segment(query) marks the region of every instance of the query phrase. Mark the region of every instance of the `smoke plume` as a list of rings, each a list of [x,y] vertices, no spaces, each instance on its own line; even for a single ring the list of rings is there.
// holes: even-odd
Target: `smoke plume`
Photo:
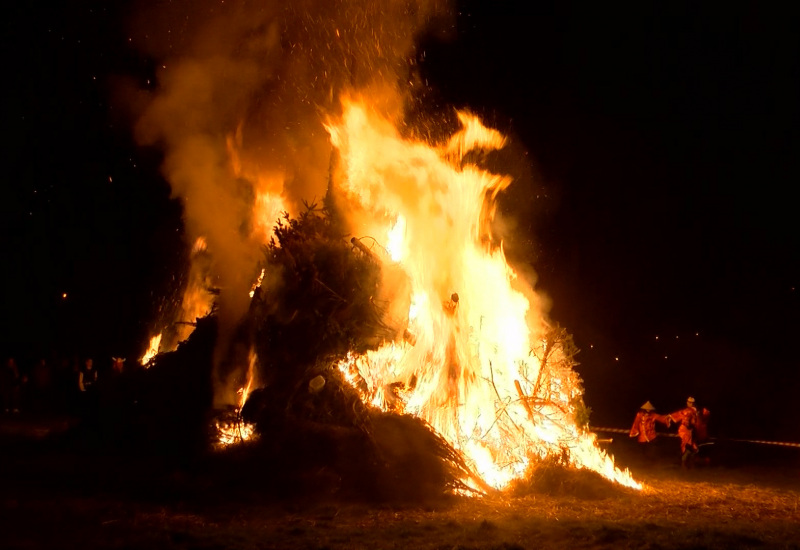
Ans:
[[[199,281],[210,280],[221,290],[217,300],[220,328],[218,349],[222,354],[233,327],[247,309],[250,288],[257,275],[262,246],[269,239],[274,222],[283,210],[295,215],[303,201],[321,200],[327,190],[332,148],[322,122],[340,109],[339,97],[346,91],[368,91],[387,115],[398,116],[404,101],[417,84],[413,68],[414,40],[427,23],[446,14],[446,4],[417,0],[357,1],[335,0],[256,1],[176,0],[169,2],[150,0],[139,3],[131,18],[130,41],[157,66],[155,86],[149,93],[134,129],[138,142],[163,149],[163,173],[183,205],[186,233],[190,239],[204,238],[206,275],[193,275],[183,301],[197,299]],[[196,305],[184,303],[183,311],[197,311]]]

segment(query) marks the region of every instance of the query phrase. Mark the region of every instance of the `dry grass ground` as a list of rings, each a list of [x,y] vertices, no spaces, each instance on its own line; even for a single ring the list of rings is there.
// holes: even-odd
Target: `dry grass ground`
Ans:
[[[12,438],[2,439],[0,486],[0,547],[18,548],[313,549],[319,548],[364,549],[659,548],[800,548],[800,449],[758,449],[751,446],[720,445],[711,463],[687,472],[679,469],[671,440],[665,440],[646,461],[628,441],[615,442],[609,450],[647,486],[641,491],[616,488],[590,477],[554,480],[520,496],[498,495],[479,499],[454,498],[436,502],[396,505],[343,501],[328,497],[310,500],[262,498],[258,491],[248,490],[246,472],[236,477],[238,487],[231,486],[230,479],[203,475],[202,469],[177,466],[163,470],[132,457],[78,454],[63,446],[57,449]]]

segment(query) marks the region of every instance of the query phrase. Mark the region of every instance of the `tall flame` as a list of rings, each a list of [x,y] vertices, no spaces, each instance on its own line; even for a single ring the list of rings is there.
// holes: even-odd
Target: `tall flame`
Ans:
[[[546,341],[547,323],[542,312],[530,306],[537,296],[507,263],[501,247],[491,245],[490,225],[494,216],[494,197],[512,182],[510,177],[489,172],[472,160],[504,146],[505,138],[467,113],[458,113],[461,129],[440,146],[402,137],[392,124],[357,100],[345,100],[342,118],[327,125],[332,143],[341,155],[337,182],[357,213],[354,230],[388,243],[388,261],[395,261],[409,278],[407,341],[389,344],[362,357],[350,357],[339,366],[349,376],[362,378],[369,389],[363,397],[385,408],[405,411],[420,416],[464,454],[482,479],[500,489],[523,475],[532,457],[567,456],[573,466],[595,470],[605,477],[631,487],[640,487],[627,471],[620,471],[576,420],[583,390],[564,343]]]

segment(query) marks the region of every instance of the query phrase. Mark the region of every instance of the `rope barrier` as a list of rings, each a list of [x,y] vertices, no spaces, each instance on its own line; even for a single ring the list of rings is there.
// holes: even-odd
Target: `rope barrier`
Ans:
[[[729,441],[749,443],[757,444],[778,446],[800,448],[800,443],[786,442],[769,441],[757,440],[735,439],[725,439],[725,441]]]
[[[756,444],[787,447],[800,448],[800,443],[759,440],[740,439],[728,438],[711,438],[712,441],[725,441]],[[598,427],[590,427],[590,430],[595,432],[614,433],[629,434],[631,430],[627,429],[616,428]],[[665,433],[659,432],[658,436],[674,437],[678,437],[678,435],[673,433]]]

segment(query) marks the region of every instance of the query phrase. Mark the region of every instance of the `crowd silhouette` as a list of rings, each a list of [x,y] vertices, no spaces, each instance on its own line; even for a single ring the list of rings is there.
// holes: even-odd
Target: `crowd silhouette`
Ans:
[[[126,401],[134,399],[135,373],[144,369],[138,365],[128,367],[125,358],[112,357],[107,361],[96,363],[94,358],[74,355],[64,357],[40,358],[28,363],[21,363],[13,356],[6,357],[0,377],[0,410],[6,416],[24,418],[59,415],[74,416],[87,416],[96,411],[100,401],[121,398]]]

